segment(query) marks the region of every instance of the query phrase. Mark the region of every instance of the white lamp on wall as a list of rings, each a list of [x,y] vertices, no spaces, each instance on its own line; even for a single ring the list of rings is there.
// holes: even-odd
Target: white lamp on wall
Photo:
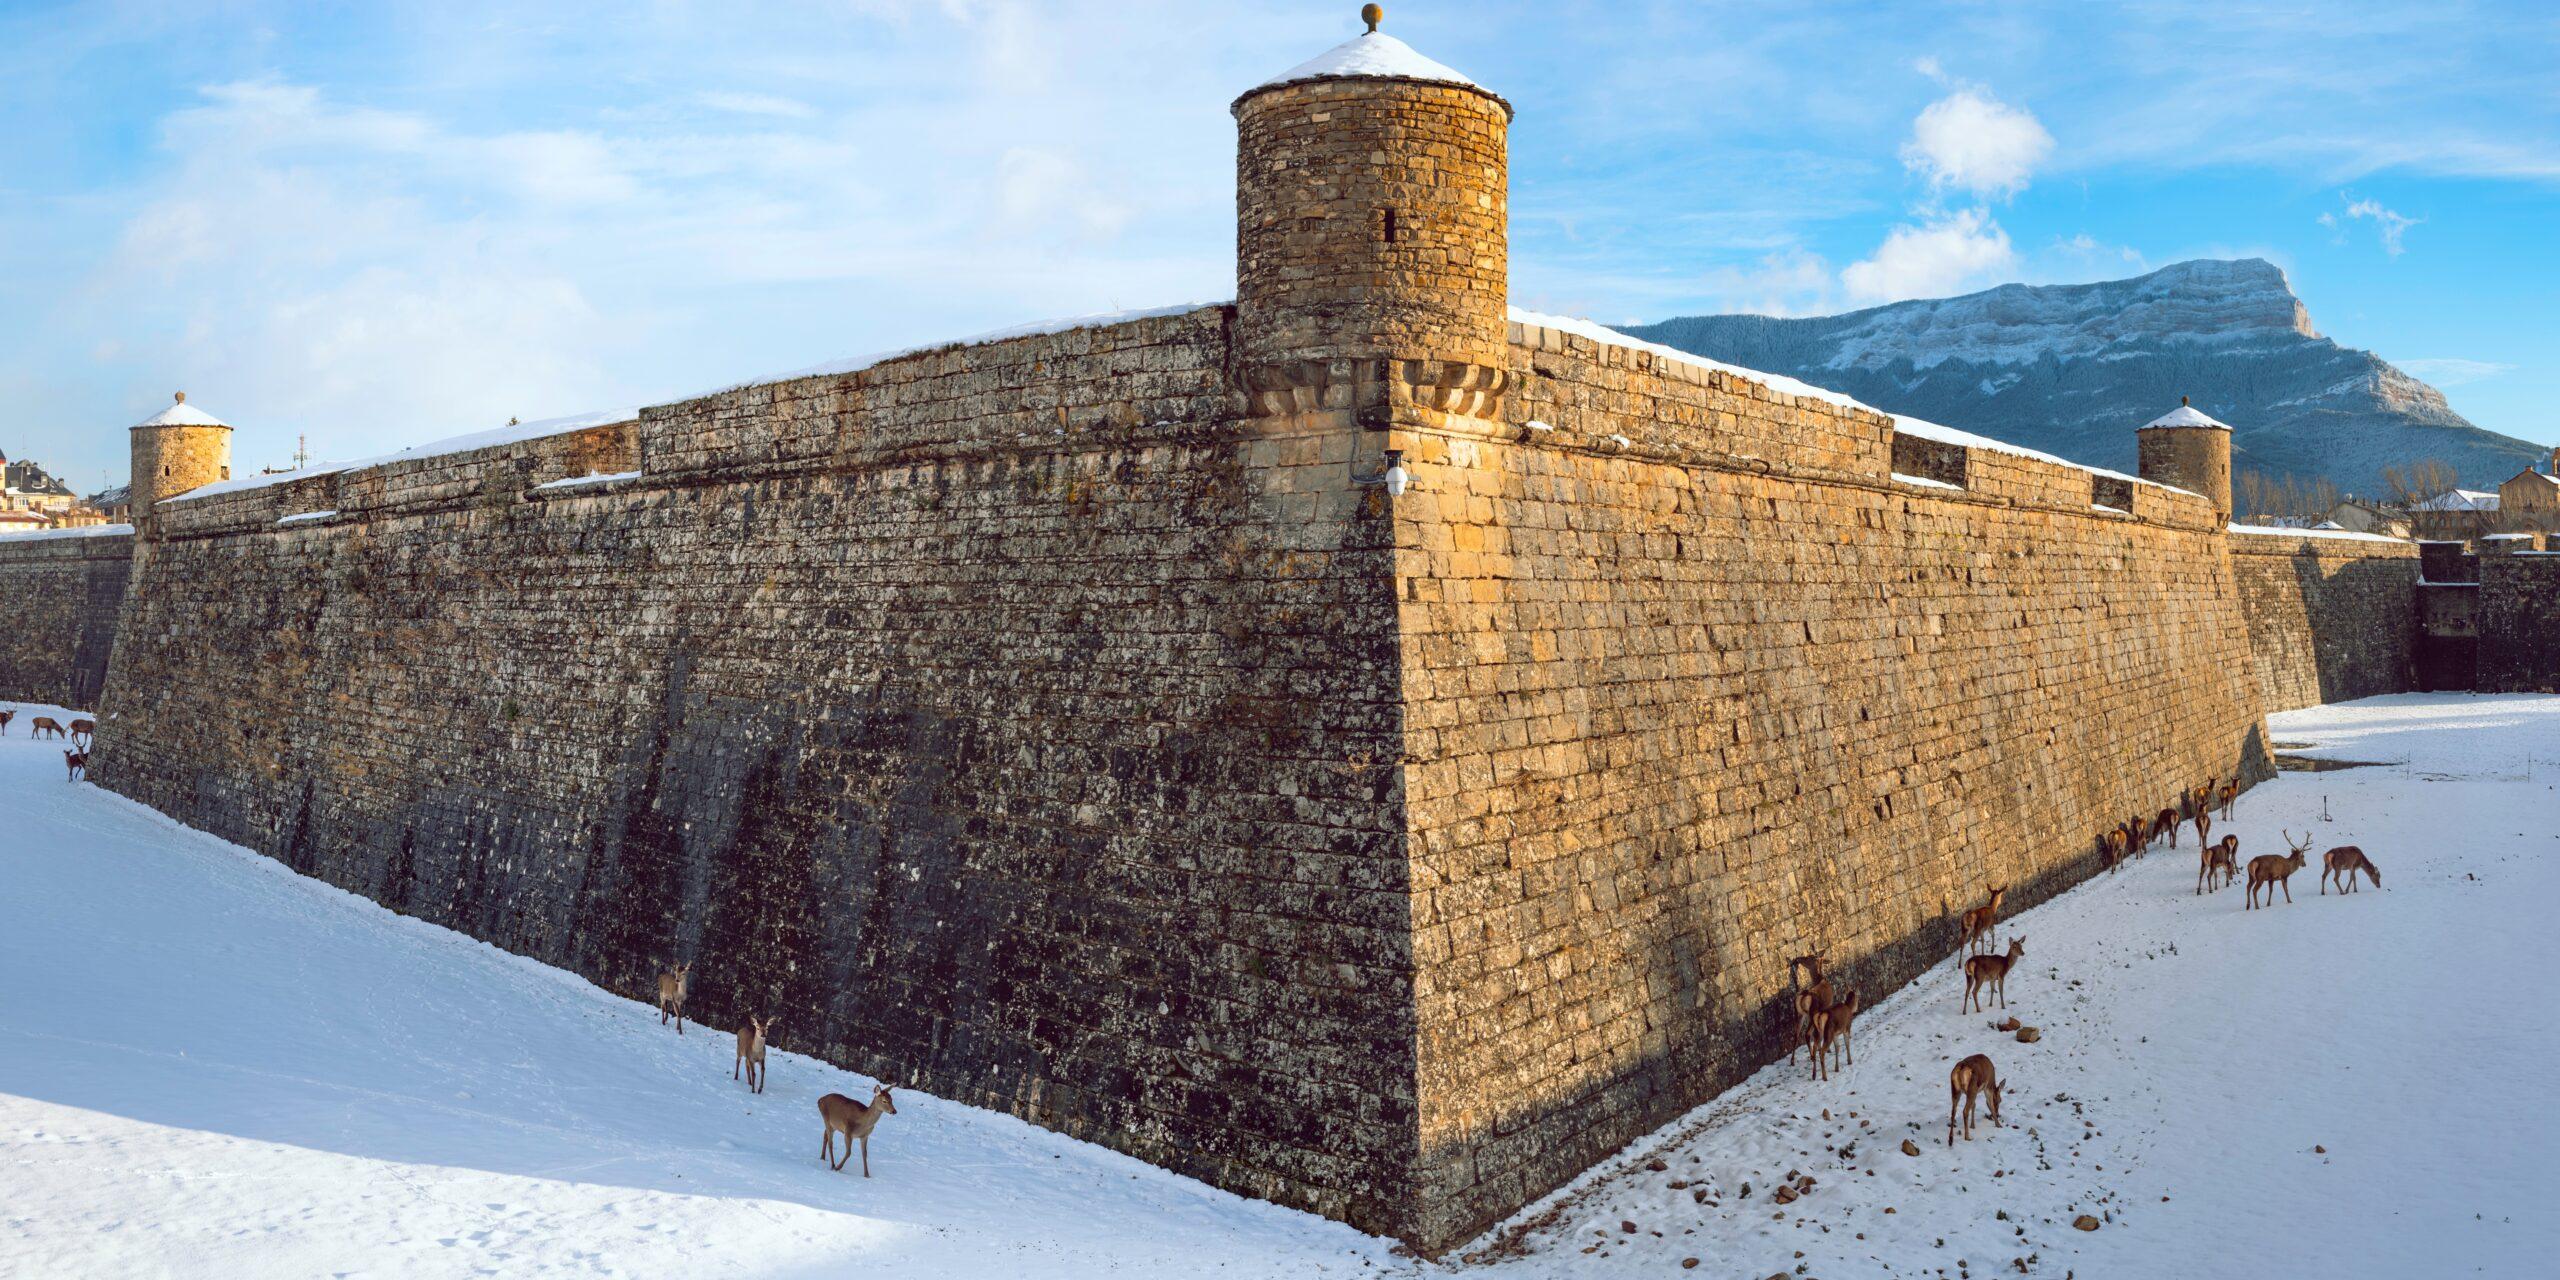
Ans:
[[[1355,483],[1363,485],[1379,485],[1384,487],[1390,496],[1400,497],[1408,491],[1411,483],[1411,476],[1402,463],[1403,450],[1388,449],[1381,452],[1385,466],[1378,475],[1367,477],[1355,477]]]

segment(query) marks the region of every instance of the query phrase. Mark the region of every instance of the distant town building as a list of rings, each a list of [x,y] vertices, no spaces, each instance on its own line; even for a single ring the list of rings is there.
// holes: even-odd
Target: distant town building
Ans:
[[[16,531],[32,528],[79,527],[107,522],[105,513],[82,501],[69,487],[39,464],[29,461],[12,461],[0,452],[0,528]]]
[[[2412,505],[2411,513],[2413,535],[2421,540],[2444,541],[2468,541],[2494,531],[2501,504],[2500,493],[2456,488]]]
[[[2377,503],[2350,496],[2335,505],[2326,516],[2327,522],[2345,530],[2401,537],[2409,536],[2410,525],[2406,515]]]
[[[2548,471],[2528,468],[2499,485],[2500,526],[2507,531],[2560,532],[2560,447],[2554,447]]]

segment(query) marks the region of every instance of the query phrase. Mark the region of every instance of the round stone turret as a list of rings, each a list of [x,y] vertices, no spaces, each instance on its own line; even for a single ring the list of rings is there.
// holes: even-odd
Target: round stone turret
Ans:
[[[172,406],[130,428],[131,476],[129,495],[132,522],[141,530],[156,502],[230,477],[231,426],[187,403],[184,391],[178,393]]]
[[[2227,425],[2192,407],[2183,396],[2180,407],[2142,426],[2138,431],[2138,467],[2141,478],[2194,492],[2208,498],[2227,520],[2232,511],[2231,429]]]
[[[1363,12],[1373,29],[1241,95],[1232,106],[1239,127],[1237,340],[1255,414],[1352,409],[1366,425],[1381,426],[1399,403],[1484,418],[1496,412],[1507,365],[1507,127],[1513,111],[1505,100],[1373,28],[1381,13]]]

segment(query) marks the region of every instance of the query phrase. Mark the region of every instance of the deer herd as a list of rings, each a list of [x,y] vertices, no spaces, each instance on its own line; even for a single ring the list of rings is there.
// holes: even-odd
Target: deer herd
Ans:
[[[2126,861],[2140,859],[2163,837],[2175,848],[2182,828],[2192,823],[2200,853],[2195,895],[2216,892],[2242,878],[2237,835],[2209,838],[2217,816],[2228,824],[2241,788],[2238,776],[2181,791],[2175,804],[2146,817],[2138,811],[2096,839],[2100,865],[2111,875]],[[1828,1079],[1839,1064],[1855,1064],[1848,1051],[1850,1030],[1861,1001],[1857,990],[1835,991],[1821,951],[1788,959],[1792,1011],[1789,1059],[1800,1049],[1808,1054],[1814,1080]],[[1994,936],[2010,886],[1991,886],[1982,904],[1954,914],[1958,968],[1963,978],[1963,1007],[1968,1014],[2006,1006],[2006,980],[2024,954],[2024,936],[2012,935],[2002,949]],[[1976,1052],[1956,1063],[1949,1073],[1948,1146],[1959,1135],[1971,1140],[1978,1104],[1994,1127],[2001,1123],[2002,1082],[1990,1057]],[[2253,856],[2246,865],[2246,911],[2273,904],[2279,890],[2290,903],[2289,876],[2307,864],[2313,837],[2296,838],[2286,830],[2287,854]],[[2322,894],[2334,878],[2342,894],[2355,892],[2359,873],[2379,888],[2381,874],[2362,849],[2346,844],[2322,854]],[[2018,1028],[2014,1018],[2003,1029]]]
[[[77,781],[85,777],[89,754],[89,748],[94,736],[95,724],[93,719],[74,717],[66,723],[46,715],[37,715],[30,718],[29,737],[40,740],[49,737],[69,743],[64,752],[68,781]],[[0,709],[0,736],[6,736],[8,728],[18,713],[15,708]]]
[[[839,1172],[853,1156],[858,1143],[864,1176],[869,1178],[868,1139],[882,1116],[897,1114],[891,1087],[878,1084],[867,1106],[841,1094],[827,1093],[816,1101],[822,1122],[822,1163]],[[742,1079],[751,1093],[764,1093],[767,1073],[767,1037],[777,1018],[749,1015],[746,1024],[736,1030],[732,1080]],[[671,1022],[679,1036],[683,1035],[685,1002],[689,991],[691,963],[687,961],[663,969],[657,974],[658,1006],[662,1026]],[[845,1135],[845,1153],[840,1157],[833,1155],[836,1135]]]

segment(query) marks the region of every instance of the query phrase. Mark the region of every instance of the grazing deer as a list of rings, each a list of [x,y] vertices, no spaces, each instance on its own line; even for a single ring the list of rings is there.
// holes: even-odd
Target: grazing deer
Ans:
[[[2244,909],[2252,909],[2257,905],[2256,897],[2261,887],[2268,887],[2267,902],[2271,907],[2275,895],[2272,889],[2283,887],[2286,901],[2290,904],[2289,875],[2304,867],[2310,842],[2308,837],[2297,845],[2287,830],[2284,835],[2291,852],[2288,856],[2260,855],[2252,859],[2248,867],[2248,904]]]
[[[0,736],[5,736],[7,727],[17,714],[14,708],[0,711]]]
[[[48,731],[58,738],[65,736],[65,731],[62,725],[51,717],[37,716],[31,719],[31,737],[41,739]]]
[[[1957,919],[1960,932],[1959,953],[1970,951],[1977,942],[1988,948],[1990,941],[1989,935],[1995,926],[2005,898],[2006,886],[1996,886],[1991,889],[1986,905],[1968,909]]]
[[[1829,1074],[1824,1060],[1836,1048],[1849,1065],[1854,1065],[1854,1055],[1850,1043],[1851,1027],[1860,1003],[1859,993],[1852,988],[1839,1002],[1831,1004],[1817,1013],[1814,1019],[1814,1079],[1825,1079]]]
[[[2155,842],[2164,834],[2168,837],[2172,848],[2177,848],[2177,835],[2182,820],[2174,808],[2164,808],[2159,810],[2153,822],[2150,838]]]
[[[2210,811],[2205,808],[2199,808],[2194,815],[2194,822],[2200,847],[2207,844],[2212,822]]]
[[[78,781],[84,776],[89,754],[85,751],[66,750],[64,753],[68,772],[67,781]]]
[[[2022,936],[2013,935],[2005,954],[1986,954],[1966,958],[1963,968],[1966,980],[1966,998],[1971,1011],[1979,1011],[1978,994],[1987,987],[1995,993],[1999,1007],[2005,1008],[2005,977],[2023,953]]]
[[[767,1037],[773,1020],[753,1017],[748,1018],[749,1026],[740,1027],[736,1033],[736,1061],[733,1065],[733,1080],[740,1079],[740,1067],[744,1068],[744,1078],[752,1093],[763,1093],[766,1076]]]
[[[2218,796],[2222,819],[2228,823],[2232,818],[2232,810],[2239,792],[2239,780],[2236,776],[2231,781],[2223,785]]]
[[[2330,877],[2334,875],[2338,877],[2342,894],[2356,892],[2355,873],[2360,869],[2370,877],[2375,887],[2379,887],[2381,882],[2378,870],[2360,848],[2355,846],[2341,846],[2329,850],[2324,856],[2324,870],[2321,885],[2321,894],[2326,895]]]
[[[95,724],[94,719],[78,718],[70,721],[68,728],[69,734],[72,739],[84,746],[94,738]]]
[[[683,1033],[683,1006],[688,990],[690,962],[685,962],[663,972],[658,976],[659,1004],[662,1025],[666,1025],[671,1016],[679,1036]]]
[[[840,1171],[853,1154],[856,1142],[860,1144],[864,1177],[870,1177],[867,1154],[868,1138],[882,1116],[897,1114],[890,1088],[884,1085],[875,1088],[874,1098],[868,1106],[857,1104],[845,1095],[830,1093],[817,1100],[825,1131],[822,1140],[822,1162],[832,1161],[830,1168]],[[844,1158],[833,1158],[833,1141],[839,1131],[847,1137]]]
[[[2003,1086],[1997,1077],[1993,1063],[1986,1055],[1974,1054],[1954,1065],[1949,1078],[1951,1099],[1948,1144],[1952,1148],[1956,1133],[1958,1108],[1961,1104],[1964,1138],[1971,1141],[1977,1096],[1988,1095],[1987,1115],[1994,1127],[2001,1124],[2000,1111]]]
[[[2201,850],[2199,874],[2196,892],[2199,896],[2208,890],[2217,891],[2221,887],[2225,887],[2237,877],[2236,856],[2239,842],[2236,835],[2227,835],[2218,842]],[[2221,880],[2216,884],[2217,871]]]

